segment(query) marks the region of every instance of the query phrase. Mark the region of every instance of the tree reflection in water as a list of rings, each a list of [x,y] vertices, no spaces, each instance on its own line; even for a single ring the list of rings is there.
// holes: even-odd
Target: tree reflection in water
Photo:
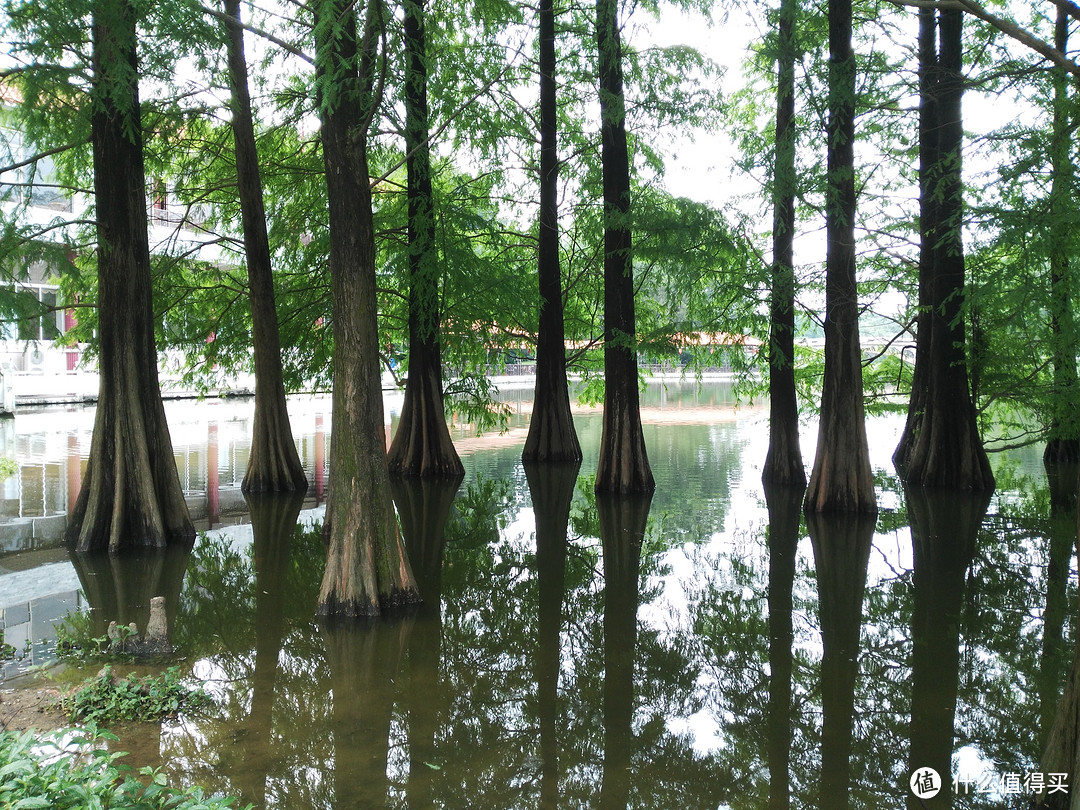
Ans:
[[[537,686],[537,707],[540,741],[541,778],[539,807],[543,810],[553,810],[559,806],[559,734],[558,711],[559,678],[561,667],[560,642],[563,623],[563,600],[565,591],[569,516],[581,463],[577,462],[562,463],[525,463],[524,467],[535,518],[535,530],[538,618],[535,675]]]
[[[960,664],[959,644],[965,582],[972,561],[979,531],[989,505],[991,494],[963,492],[908,486],[905,490],[912,539],[914,564],[913,581],[911,680],[912,685],[909,772],[928,767],[943,775],[941,791],[936,797],[921,799],[909,794],[907,805],[910,810],[948,808],[952,803],[951,767]]]
[[[768,803],[769,810],[786,810],[790,807],[791,757],[793,697],[793,591],[796,568],[796,554],[800,536],[801,510],[805,487],[783,486],[765,484],[765,495],[769,517],[768,538],[768,641],[769,687],[766,725],[769,780]]]
[[[821,765],[819,805],[823,810],[841,810],[850,806],[852,746],[856,681],[858,670],[863,601],[875,518],[859,514],[826,514],[807,512],[806,521],[813,551],[819,600],[818,605],[821,626],[822,650],[820,677],[822,725],[821,736]]]
[[[401,674],[400,711],[404,714],[409,758],[406,791],[406,805],[411,808],[431,807],[433,802],[433,778],[437,774],[439,722],[446,712],[441,686],[440,662],[442,647],[442,578],[445,531],[461,479],[391,478],[391,485],[394,501],[399,515],[403,539],[423,601],[414,611],[415,620],[406,640],[408,662]]]
[[[135,622],[140,633],[144,632],[149,618],[151,597],[165,596],[167,616],[175,616],[191,548],[171,546],[161,550],[140,550],[120,555],[107,553],[69,551],[69,558],[78,576],[82,590],[90,606],[91,632],[96,637],[104,637],[111,622],[125,626]]]
[[[599,806],[604,810],[623,810],[627,808],[632,780],[632,756],[634,752],[634,670],[639,592],[639,571],[641,551],[652,495],[624,496],[597,493],[596,500],[603,554],[604,596],[604,686],[603,695],[604,757]]]
[[[696,511],[689,494],[619,505],[597,497],[575,467],[516,469],[509,479],[475,478],[467,485],[399,481],[394,493],[402,530],[426,602],[406,618],[364,626],[318,625],[313,619],[324,551],[316,532],[293,529],[295,505],[253,504],[254,543],[248,548],[220,539],[203,539],[193,552],[177,609],[175,638],[219,696],[222,714],[166,727],[160,741],[163,764],[179,777],[269,808],[399,807],[595,807],[868,808],[904,806],[910,769],[936,763],[947,772],[961,746],[1011,772],[1038,768],[1040,724],[1052,680],[1060,690],[1063,664],[1046,650],[1072,644],[1072,624],[1057,603],[1077,604],[1065,557],[1051,539],[1047,492],[998,498],[985,519],[982,504],[914,492],[872,524],[811,522],[803,545],[797,496],[767,490],[768,533],[763,509],[749,517],[728,507],[732,492]],[[99,607],[124,588],[83,573]],[[972,796],[954,807],[1001,807],[1000,798]],[[1019,700],[1018,684],[1033,685]]]

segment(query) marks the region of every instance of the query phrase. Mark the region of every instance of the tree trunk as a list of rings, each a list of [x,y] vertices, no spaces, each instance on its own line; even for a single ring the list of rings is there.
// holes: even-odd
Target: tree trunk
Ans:
[[[558,198],[559,163],[557,152],[557,127],[555,30],[553,0],[540,0],[538,12],[539,33],[540,133],[540,205],[538,247],[538,273],[540,300],[535,391],[532,415],[522,457],[522,461],[557,462],[581,461],[582,453],[572,417],[566,371],[565,337],[562,282],[559,253]]]
[[[1071,234],[1072,225],[1063,219],[1075,205],[1071,192],[1075,179],[1075,170],[1070,156],[1072,126],[1068,76],[1062,68],[1054,67],[1053,132],[1050,152],[1052,176],[1050,212],[1051,226],[1050,285],[1051,334],[1054,372],[1054,398],[1049,440],[1044,452],[1044,460],[1050,463],[1080,463],[1080,425],[1076,414],[1080,406],[1080,386],[1077,373],[1078,340],[1072,311]],[[1064,54],[1068,45],[1069,11],[1063,6],[1058,6],[1055,30],[1055,48]]]
[[[819,598],[819,610],[822,633],[821,689],[822,695],[822,733],[820,807],[832,810],[842,810],[850,805],[850,771],[854,723],[853,719],[855,687],[858,674],[859,644],[864,594],[875,521],[866,514],[822,515],[811,513],[806,516],[814,556]]]
[[[939,168],[938,151],[938,126],[939,122],[936,91],[938,70],[936,9],[932,7],[919,8],[919,144],[919,212],[920,248],[918,284],[918,313],[916,319],[916,353],[906,423],[893,457],[893,464],[902,476],[907,470],[912,450],[922,422],[927,390],[932,321],[930,316],[933,269],[932,258],[936,224],[938,219],[935,175]]]
[[[808,487],[804,508],[816,512],[839,511],[873,513],[877,511],[864,417],[861,354],[858,326],[858,300],[854,230],[856,199],[854,179],[854,135],[855,57],[852,48],[852,0],[829,0],[829,66],[828,177],[826,207],[827,226],[825,364],[819,432],[814,465]]]
[[[424,24],[424,0],[404,0],[405,79],[405,124],[408,212],[407,234],[409,249],[409,366],[400,421],[388,454],[388,465],[392,475],[459,478],[464,474],[464,468],[451,440],[446,422],[443,398],[441,352],[439,338],[439,262],[435,242],[435,222],[430,160],[427,91],[427,61]]]
[[[938,171],[933,173],[937,220],[931,224],[933,239],[931,299],[928,317],[931,331],[927,395],[921,423],[903,476],[908,485],[936,486],[969,490],[993,490],[995,481],[978,432],[977,416],[969,393],[964,322],[962,314],[965,269],[962,236],[963,193],[961,169],[962,139],[961,99],[962,95],[962,11],[948,10],[939,13],[940,56],[936,91],[938,115]]]
[[[366,150],[367,130],[375,105],[371,95],[374,55],[381,18],[376,2],[368,5],[362,54],[357,44],[355,7],[347,0],[320,0],[314,5],[317,40],[317,70],[324,87],[320,100],[321,128],[329,207],[331,289],[335,353],[333,396],[334,429],[331,437],[330,460],[331,477],[324,530],[330,544],[318,605],[319,615],[376,615],[386,608],[421,600],[399,535],[394,514],[385,451],[377,326],[374,230]]]
[[[617,0],[597,0],[597,40],[599,56],[599,94],[601,121],[604,225],[604,355],[605,387],[602,436],[595,484],[596,490],[615,493],[653,492],[655,484],[648,461],[640,419],[630,220],[630,180],[617,7]]]
[[[770,440],[762,475],[763,482],[805,487],[806,477],[799,441],[798,405],[795,387],[794,363],[795,297],[794,248],[796,176],[795,169],[794,82],[795,78],[794,30],[797,7],[796,0],[781,0],[778,29],[777,105],[773,205],[773,261],[771,277],[769,362]]]
[[[942,777],[941,792],[932,799],[922,800],[909,793],[907,805],[912,810],[951,807],[951,774],[957,694],[960,672],[960,625],[966,576],[974,553],[978,533],[989,504],[989,493],[948,493],[931,489],[908,488],[905,493],[910,521],[914,561],[912,627],[912,697],[909,760],[909,773],[925,767],[934,768]]]
[[[793,674],[794,656],[793,593],[798,545],[800,538],[800,507],[804,486],[782,486],[766,482],[765,495],[769,516],[768,630],[769,634],[769,691],[766,729],[769,778],[769,810],[788,810],[791,805],[791,754],[793,715]]]
[[[163,547],[172,543],[192,544],[195,535],[177,473],[158,380],[146,211],[146,188],[137,82],[136,13],[129,0],[97,0],[93,7],[93,80],[91,130],[98,237],[99,395],[89,461],[78,498],[69,515],[65,539],[79,551],[106,549],[114,553],[130,547]]]
[[[307,481],[293,438],[287,410],[281,362],[280,342],[262,189],[248,84],[248,72],[244,52],[240,0],[225,0],[227,23],[232,122],[239,194],[249,286],[255,373],[255,407],[250,457],[241,488],[245,492],[306,491]]]

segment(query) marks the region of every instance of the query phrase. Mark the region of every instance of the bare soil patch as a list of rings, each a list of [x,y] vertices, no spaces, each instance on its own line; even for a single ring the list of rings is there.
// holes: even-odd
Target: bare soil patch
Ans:
[[[63,693],[60,689],[38,683],[33,683],[12,688],[0,688],[0,731],[21,731],[29,729],[46,732],[70,726],[67,715],[56,705]]]

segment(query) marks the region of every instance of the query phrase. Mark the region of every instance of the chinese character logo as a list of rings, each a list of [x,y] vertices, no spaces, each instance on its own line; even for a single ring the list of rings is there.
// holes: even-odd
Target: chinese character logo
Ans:
[[[942,785],[941,777],[935,769],[927,767],[922,767],[913,772],[910,779],[910,790],[917,798],[924,799],[932,798],[940,792]]]

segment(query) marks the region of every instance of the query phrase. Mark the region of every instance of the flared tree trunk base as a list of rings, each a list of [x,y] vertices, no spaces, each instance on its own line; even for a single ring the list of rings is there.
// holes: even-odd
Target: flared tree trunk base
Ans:
[[[649,464],[637,406],[635,389],[635,402],[605,406],[601,447],[596,476],[595,488],[597,492],[624,495],[639,493],[652,493],[655,489],[655,481]]]
[[[257,380],[256,400],[251,453],[241,488],[244,493],[303,492],[308,488],[308,481],[292,436],[283,389],[278,396],[267,395],[264,400],[260,400],[259,384]]]
[[[192,545],[196,536],[178,478],[169,434],[156,378],[140,383],[135,346],[123,347],[103,372],[89,461],[78,498],[69,516],[64,540],[78,552],[105,550],[113,553],[136,547],[163,548],[171,544]]]
[[[976,427],[974,411],[969,404],[949,402],[938,405],[928,401],[928,406],[908,463],[903,473],[903,481],[910,486],[948,488],[967,491],[992,491],[995,486],[994,476]]]
[[[451,439],[446,421],[441,384],[441,373],[429,364],[411,362],[399,424],[387,456],[388,472],[393,476],[454,479],[464,476],[464,467]]]
[[[548,382],[542,382],[542,377],[538,374],[533,411],[530,421],[529,429],[522,455],[522,462],[580,462],[583,456],[573,421],[565,375],[560,384],[557,378]]]
[[[805,488],[807,481],[799,440],[797,421],[794,428],[784,425],[771,430],[770,443],[762,473],[762,483],[778,487]]]

